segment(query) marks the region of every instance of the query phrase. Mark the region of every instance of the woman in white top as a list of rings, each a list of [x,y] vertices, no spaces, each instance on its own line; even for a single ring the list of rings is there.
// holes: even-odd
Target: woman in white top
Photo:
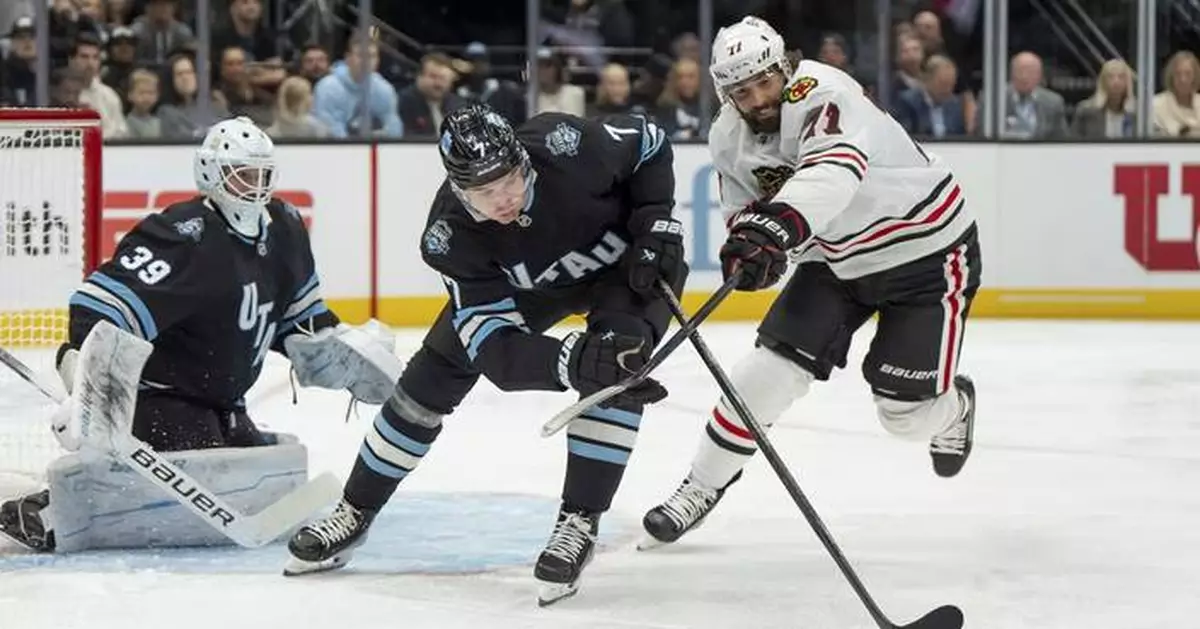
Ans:
[[[1195,53],[1188,51],[1180,51],[1171,56],[1164,71],[1165,90],[1155,96],[1152,107],[1153,115],[1153,132],[1155,136],[1185,138],[1200,138],[1200,96],[1196,95],[1200,87],[1200,62]]]

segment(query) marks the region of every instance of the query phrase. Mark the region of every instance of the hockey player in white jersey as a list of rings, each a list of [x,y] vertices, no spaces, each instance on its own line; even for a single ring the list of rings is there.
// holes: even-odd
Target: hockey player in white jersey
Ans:
[[[852,334],[876,313],[879,317],[876,333],[862,369],[876,402],[879,420],[890,434],[928,444],[934,470],[942,478],[957,475],[971,451],[976,391],[971,380],[956,371],[968,309],[979,283],[981,265],[975,218],[949,166],[917,144],[893,118],[874,104],[853,78],[833,67],[806,59],[793,66],[785,56],[783,39],[762,19],[748,17],[717,32],[710,71],[723,104],[709,135],[710,152],[719,177],[721,203],[729,232],[720,254],[724,275],[741,270],[740,290],[761,290],[778,283],[786,273],[789,255],[798,266],[759,327],[755,348],[732,369],[731,378],[758,421],[768,427],[816,382],[828,379],[834,367],[844,367]],[[673,542],[707,516],[756,450],[753,437],[724,398],[716,404],[689,473],[673,496],[645,514],[646,545]]]

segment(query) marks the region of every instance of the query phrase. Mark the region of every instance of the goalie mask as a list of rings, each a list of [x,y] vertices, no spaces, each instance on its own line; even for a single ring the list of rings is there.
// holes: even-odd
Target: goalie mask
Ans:
[[[518,140],[512,127],[505,119],[489,107],[482,104],[470,104],[446,116],[441,126],[439,152],[453,192],[478,219],[509,223],[518,219],[531,203],[536,173],[532,170],[527,152]]]
[[[747,16],[737,23],[720,29],[713,42],[710,73],[722,102],[732,103],[754,131],[760,133],[775,133],[779,128],[782,93],[792,69],[785,53],[784,40],[769,24],[757,17]]]
[[[262,227],[262,214],[275,188],[275,165],[273,140],[248,118],[240,117],[219,122],[210,128],[202,144],[195,153],[194,174],[198,189],[210,199],[235,231],[250,238],[257,237]]]

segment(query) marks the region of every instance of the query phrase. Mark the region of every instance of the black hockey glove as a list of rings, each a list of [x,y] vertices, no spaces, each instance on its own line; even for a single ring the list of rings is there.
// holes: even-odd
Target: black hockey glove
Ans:
[[[558,363],[559,378],[563,384],[577,390],[584,396],[620,382],[637,373],[648,360],[652,348],[649,342],[639,337],[610,332],[601,333],[593,332],[575,332],[563,340]],[[642,404],[650,404],[663,400],[667,395],[666,389],[656,380],[648,378],[610,401],[607,405],[619,402]]]
[[[786,204],[754,202],[732,217],[728,222],[729,234],[719,254],[722,265],[723,276],[727,279],[739,268],[742,272],[736,289],[746,291],[763,290],[778,282],[787,269],[787,251],[805,242],[811,233],[806,221],[795,209]]]
[[[657,294],[657,281],[661,276],[670,286],[676,286],[685,269],[682,224],[667,214],[658,213],[633,217],[630,223],[630,230],[634,240],[632,248],[625,256],[625,263],[629,276],[629,285],[635,291],[643,295],[652,296]]]

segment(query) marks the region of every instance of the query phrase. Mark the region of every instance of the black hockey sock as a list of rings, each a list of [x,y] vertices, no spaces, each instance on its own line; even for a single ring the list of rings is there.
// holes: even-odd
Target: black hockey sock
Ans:
[[[382,407],[365,437],[345,488],[344,497],[351,504],[358,508],[378,511],[390,498],[403,478],[417,466],[441,430],[441,423],[434,427],[423,426],[406,420],[397,414],[390,403]]]
[[[570,507],[596,513],[604,512],[608,509],[621,481],[627,463],[635,442],[642,415],[639,407],[626,409],[593,407],[572,422],[568,431],[568,457],[562,497],[564,503]]]

